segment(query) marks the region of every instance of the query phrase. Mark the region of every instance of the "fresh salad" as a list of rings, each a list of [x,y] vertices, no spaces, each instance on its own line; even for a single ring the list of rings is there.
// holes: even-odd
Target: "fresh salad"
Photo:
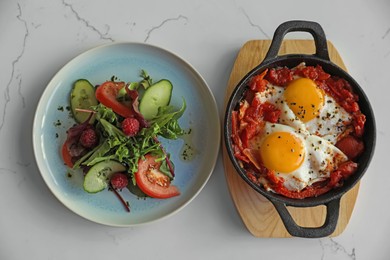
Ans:
[[[67,130],[67,137],[62,146],[61,152],[64,163],[73,170],[81,169],[84,175],[83,189],[89,193],[95,193],[108,189],[114,192],[122,202],[127,210],[130,211],[129,204],[120,196],[120,191],[125,188],[140,197],[148,197],[164,199],[180,195],[178,187],[172,184],[175,177],[174,164],[170,158],[169,152],[165,150],[158,138],[175,139],[184,134],[184,130],[180,126],[178,120],[183,114],[186,108],[186,103],[184,97],[180,109],[170,105],[173,87],[169,80],[163,78],[155,83],[145,70],[141,70],[140,81],[128,83],[118,80],[114,77],[95,88],[87,79],[79,79],[74,83],[70,97],[70,105],[76,124]]]

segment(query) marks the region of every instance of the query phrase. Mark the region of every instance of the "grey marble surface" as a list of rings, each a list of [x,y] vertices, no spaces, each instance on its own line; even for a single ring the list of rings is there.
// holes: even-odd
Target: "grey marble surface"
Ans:
[[[0,259],[160,259],[316,259],[320,260],[341,259],[390,259],[390,249],[387,243],[390,230],[390,206],[386,199],[390,197],[390,176],[387,169],[390,123],[387,106],[390,98],[389,76],[390,62],[390,4],[389,0],[327,1],[216,1],[174,1],[94,1],[50,0],[20,1],[2,0],[0,4],[0,237]],[[346,230],[339,237],[315,239],[283,239],[255,238],[246,230],[233,206],[225,181],[221,156],[208,183],[195,200],[177,214],[160,222],[136,228],[116,228],[99,225],[81,218],[64,207],[52,194],[46,186],[35,163],[31,141],[31,128],[35,109],[41,94],[53,75],[72,58],[93,47],[111,42],[126,41],[150,43],[172,51],[193,65],[206,80],[216,99],[222,116],[225,89],[237,52],[246,41],[253,39],[270,39],[279,23],[293,19],[315,20],[322,25],[328,37],[339,51],[350,73],[362,86],[372,103],[377,122],[378,137],[376,152],[369,169],[362,181],[355,209]]]

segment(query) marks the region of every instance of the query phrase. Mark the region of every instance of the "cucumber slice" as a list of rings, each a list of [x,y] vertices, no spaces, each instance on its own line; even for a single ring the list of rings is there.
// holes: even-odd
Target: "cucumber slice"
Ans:
[[[139,110],[146,120],[151,120],[157,115],[159,107],[167,106],[169,103],[171,98],[173,86],[169,80],[164,79],[159,81],[147,88],[140,102],[139,106]]]
[[[72,113],[75,119],[79,123],[84,123],[90,115],[89,113],[76,111],[76,109],[90,109],[90,107],[99,104],[95,96],[95,89],[89,81],[85,79],[78,79],[74,84],[71,93],[70,104]],[[90,122],[91,124],[94,120],[94,116]]]
[[[126,171],[126,167],[120,163],[111,159],[110,161],[103,161],[96,164],[88,171],[84,178],[83,186],[85,191],[89,193],[96,193],[101,191],[107,188],[109,182],[112,174],[118,172],[122,172]]]

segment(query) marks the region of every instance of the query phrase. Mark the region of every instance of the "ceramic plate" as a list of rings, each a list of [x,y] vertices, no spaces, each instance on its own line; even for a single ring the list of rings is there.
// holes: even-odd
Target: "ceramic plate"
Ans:
[[[33,147],[38,167],[44,180],[56,198],[72,211],[85,218],[98,223],[113,226],[132,226],[147,223],[164,218],[177,212],[189,203],[202,189],[208,180],[214,168],[217,158],[220,143],[220,124],[216,102],[209,88],[204,80],[192,66],[176,55],[168,51],[155,46],[138,43],[117,43],[103,46],[92,49],[76,57],[63,67],[51,80],[42,95],[37,108],[33,125]],[[162,200],[149,198],[143,199],[138,198],[125,189],[120,194],[130,203],[131,213],[126,212],[123,206],[113,192],[106,190],[96,194],[87,194],[82,187],[83,178],[81,174],[70,173],[62,160],[59,149],[66,138],[66,130],[74,124],[69,109],[69,97],[73,82],[80,78],[88,79],[94,86],[114,77],[126,82],[139,81],[141,68],[146,70],[154,81],[164,78],[169,79],[173,85],[173,93],[170,104],[180,106],[184,96],[188,107],[179,122],[184,129],[191,129],[191,133],[178,140],[162,141],[166,149],[171,153],[176,169],[176,175],[174,183],[181,191],[181,195],[170,199]],[[188,145],[193,148],[186,150],[193,154],[191,158],[185,158],[182,153],[184,149],[188,149]]]

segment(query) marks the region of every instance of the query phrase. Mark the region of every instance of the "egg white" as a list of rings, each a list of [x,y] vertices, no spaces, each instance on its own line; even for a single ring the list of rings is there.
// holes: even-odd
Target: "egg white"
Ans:
[[[351,124],[352,118],[347,111],[339,105],[337,103],[332,97],[325,94],[324,97],[324,105],[320,111],[320,115],[305,123],[300,120],[289,107],[284,97],[285,88],[268,83],[265,91],[261,92],[257,92],[255,98],[257,98],[263,103],[268,102],[274,105],[281,110],[281,114],[278,123],[287,125],[292,127],[296,130],[304,132],[307,131],[312,134],[322,137],[327,140],[332,144],[336,144],[343,134]]]
[[[263,130],[257,137],[253,139],[256,144],[254,147],[260,147],[267,136],[276,132],[288,132],[299,138],[303,144],[305,153],[303,162],[299,168],[289,173],[275,172],[276,175],[284,179],[284,186],[291,191],[299,191],[312,184],[329,178],[331,172],[338,167],[338,165],[348,159],[340,150],[327,140],[318,136],[312,134],[305,129],[298,130],[290,126],[281,124],[275,124],[267,122],[266,123]]]

